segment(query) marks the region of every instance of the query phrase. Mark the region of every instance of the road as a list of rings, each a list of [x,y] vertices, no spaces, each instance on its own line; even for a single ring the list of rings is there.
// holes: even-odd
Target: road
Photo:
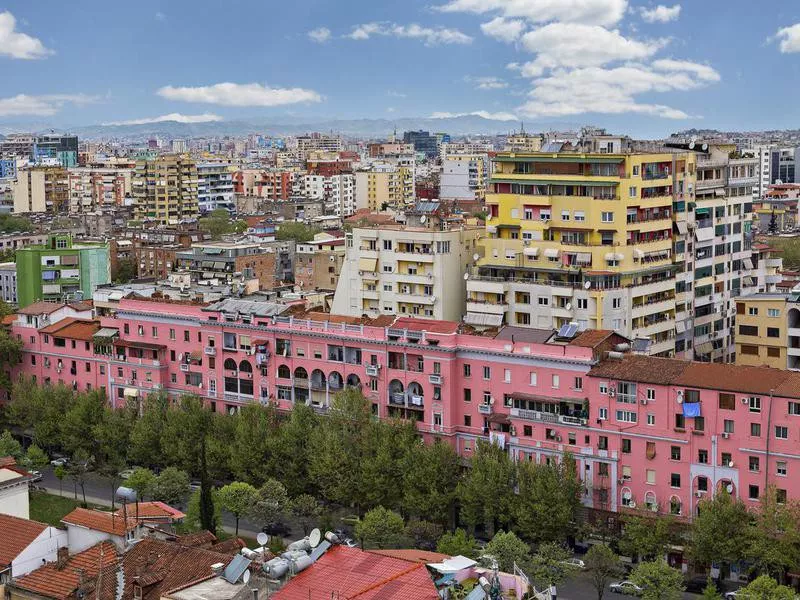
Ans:
[[[558,587],[558,600],[590,600],[597,597],[597,593],[595,588],[592,583],[588,574],[582,573],[571,578],[565,583]],[[602,599],[607,600],[630,600],[636,597],[611,592],[607,587]],[[701,596],[689,593],[683,593],[684,600],[695,600]]]
[[[111,507],[113,491],[109,480],[94,473],[88,473],[85,487],[86,499],[88,503]],[[58,494],[60,487],[59,481],[54,475],[52,467],[48,467],[42,470],[43,479],[37,485],[45,488],[51,493]],[[261,528],[245,519],[240,519],[239,526],[239,535],[254,539]],[[75,486],[74,482],[67,476],[63,482],[63,494],[82,500],[81,490]],[[223,529],[227,532],[233,534],[235,530],[235,518],[223,510],[222,517]],[[185,511],[186,502],[175,507]],[[301,531],[295,527],[293,531],[300,535]]]

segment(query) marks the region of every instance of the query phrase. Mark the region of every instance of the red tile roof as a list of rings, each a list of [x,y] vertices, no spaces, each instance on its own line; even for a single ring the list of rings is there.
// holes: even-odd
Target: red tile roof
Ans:
[[[392,326],[393,328],[404,329],[409,329],[415,331],[426,331],[431,333],[444,334],[449,334],[456,333],[459,327],[459,323],[451,321],[432,320],[422,319],[417,319],[409,317],[398,317]]]
[[[569,342],[569,345],[581,347],[594,348],[612,336],[616,335],[620,340],[620,344],[624,339],[623,337],[611,330],[585,330],[579,334]]]
[[[61,519],[66,524],[84,527],[89,529],[106,533],[117,536],[124,536],[127,531],[133,530],[136,526],[135,519],[129,517],[126,528],[123,518],[113,513],[96,510],[77,508]]]
[[[57,337],[87,341],[91,341],[94,335],[101,327],[100,323],[96,321],[85,320],[69,317],[40,329],[40,332],[53,335]]]
[[[64,304],[53,302],[38,301],[16,311],[20,314],[36,316],[44,314],[48,315],[64,307]]]
[[[12,456],[3,456],[5,457],[0,457],[0,468],[5,467],[13,466],[16,465],[16,459]]]
[[[74,593],[78,588],[81,577],[87,582],[96,577],[101,567],[107,567],[114,564],[119,558],[116,548],[112,542],[104,541],[80,553],[73,555],[62,569],[58,569],[55,563],[49,563],[15,580],[12,586],[34,593],[41,597],[57,600],[67,600],[74,597]]]
[[[138,515],[139,519],[162,519],[179,520],[184,519],[186,515],[180,511],[162,502],[156,501],[138,502]],[[129,503],[125,508],[128,518],[136,518],[137,512],[137,508],[136,503]],[[123,508],[119,508],[116,513],[120,518],[124,513]]]
[[[424,564],[341,546],[334,546],[313,565],[299,574],[273,595],[272,600],[328,600],[335,591],[338,600],[436,600],[440,597]]]
[[[414,549],[390,549],[378,550],[377,549],[367,551],[372,554],[377,554],[410,562],[429,563],[438,563],[450,558],[450,556],[436,552]]]
[[[2,540],[2,544],[0,544],[0,570],[6,569],[17,556],[23,550],[39,535],[49,526],[45,524],[5,514],[0,514],[0,540]]]

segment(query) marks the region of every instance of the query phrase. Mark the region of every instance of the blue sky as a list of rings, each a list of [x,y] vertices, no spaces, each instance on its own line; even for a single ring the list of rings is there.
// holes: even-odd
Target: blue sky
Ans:
[[[800,3],[795,0],[686,0],[663,2],[643,0],[308,0],[301,2],[230,0],[226,3],[179,0],[140,0],[135,3],[82,0],[70,2],[15,0],[0,6],[0,125],[51,124],[55,127],[160,119],[202,120],[246,118],[262,120],[289,115],[311,118],[398,118],[478,112],[509,119],[523,119],[531,130],[555,124],[594,124],[642,136],[658,136],[689,126],[740,130],[798,127],[798,82],[800,78]]]

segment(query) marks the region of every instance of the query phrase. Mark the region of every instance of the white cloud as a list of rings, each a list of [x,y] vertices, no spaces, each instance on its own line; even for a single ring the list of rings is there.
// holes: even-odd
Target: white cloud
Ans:
[[[3,55],[18,59],[40,59],[52,54],[54,52],[46,48],[40,40],[23,33],[16,31],[16,20],[10,11],[0,12],[0,56]]]
[[[386,95],[390,97],[401,98],[406,98],[407,94],[401,92],[393,91],[395,90],[391,90],[387,91]]]
[[[387,113],[393,113],[397,110],[393,107],[387,107],[386,110]]]
[[[456,29],[439,27],[435,28],[423,27],[417,24],[403,25],[388,23],[371,22],[354,26],[352,32],[345,37],[355,40],[367,40],[374,36],[387,36],[401,38],[421,39],[429,46],[444,44],[468,44],[472,42],[472,38]]]
[[[155,13],[155,19],[159,21],[165,21],[166,19],[166,15],[160,11]]]
[[[616,61],[641,60],[652,56],[667,43],[666,40],[639,41],[626,38],[617,31],[612,31],[599,26],[578,24],[552,23],[525,34],[521,40],[523,47],[529,51],[537,54],[537,59],[522,66],[522,75],[529,77],[538,77],[548,69],[563,67],[574,68],[592,66],[600,66]]]
[[[640,9],[642,18],[646,23],[665,23],[676,20],[678,19],[681,11],[681,4],[677,4],[671,7],[668,7],[664,5],[659,5],[652,9],[643,7]]]
[[[218,122],[224,119],[216,114],[207,113],[196,115],[184,115],[180,113],[171,113],[169,114],[151,118],[146,118],[122,121],[115,122],[103,123],[103,126],[113,126],[136,125],[150,124],[167,122],[188,123],[186,124],[197,123]]]
[[[488,76],[490,77],[472,77],[468,76],[464,78],[467,83],[476,83],[476,89],[483,90],[491,90],[504,89],[508,87],[508,83],[496,77]]]
[[[514,114],[507,112],[492,112],[481,110],[475,111],[463,113],[441,112],[435,112],[428,118],[435,119],[441,119],[456,118],[466,116],[476,116],[491,120],[498,120],[503,121],[518,120]]]
[[[533,23],[544,23],[555,21],[601,25],[614,25],[622,19],[628,6],[628,0],[451,0],[438,8],[444,12],[468,12],[477,14],[498,13],[505,18],[523,18]]]
[[[308,32],[308,37],[313,41],[320,43],[324,43],[328,41],[331,37],[331,30],[325,27],[320,27],[315,29]]]
[[[99,101],[99,97],[80,94],[70,94],[32,95],[21,94],[6,98],[0,98],[0,116],[51,116],[57,113],[63,106],[70,104],[81,106]]]
[[[251,106],[270,107],[310,102],[319,102],[323,99],[316,91],[299,88],[271,88],[257,83],[241,84],[226,82],[208,86],[192,87],[177,87],[169,86],[163,87],[157,91],[158,95],[167,99],[172,100],[230,106]]]
[[[711,83],[719,82],[721,78],[718,72],[710,66],[687,61],[668,59],[661,59],[653,61],[652,66],[655,70],[678,73],[685,72],[695,74],[699,80]]]
[[[800,23],[787,27],[778,30],[775,37],[780,40],[779,48],[781,53],[796,53],[800,52]]]
[[[482,24],[480,26],[483,33],[500,41],[511,43],[517,40],[525,29],[525,24],[523,20],[507,19],[500,17],[496,17],[490,21]]]

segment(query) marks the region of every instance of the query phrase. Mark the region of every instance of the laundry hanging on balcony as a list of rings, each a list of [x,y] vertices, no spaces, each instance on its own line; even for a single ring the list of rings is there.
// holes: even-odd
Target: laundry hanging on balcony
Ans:
[[[692,418],[701,416],[701,406],[699,402],[683,402],[683,413],[684,417],[688,417]]]

